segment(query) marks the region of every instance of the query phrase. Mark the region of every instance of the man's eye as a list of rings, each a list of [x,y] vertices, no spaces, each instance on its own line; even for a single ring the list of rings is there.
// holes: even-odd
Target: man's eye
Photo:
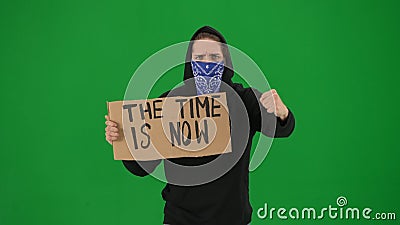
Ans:
[[[203,59],[203,56],[199,55],[194,57],[196,58],[194,59],[201,60]]]
[[[212,55],[211,58],[213,60],[217,60],[221,57],[218,55]]]

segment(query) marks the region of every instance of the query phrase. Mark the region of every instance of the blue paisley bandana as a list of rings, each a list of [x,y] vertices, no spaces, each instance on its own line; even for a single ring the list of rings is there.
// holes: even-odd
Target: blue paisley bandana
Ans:
[[[194,76],[197,92],[198,95],[213,93],[219,92],[223,73],[224,69],[224,65],[223,61],[219,62],[205,62],[191,60],[192,71]]]

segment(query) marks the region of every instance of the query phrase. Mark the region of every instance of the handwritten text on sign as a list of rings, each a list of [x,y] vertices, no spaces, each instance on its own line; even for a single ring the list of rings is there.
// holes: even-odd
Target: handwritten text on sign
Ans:
[[[123,130],[118,140],[113,142],[114,154],[114,159],[119,160],[127,160],[131,159],[140,160],[151,160],[165,158],[196,157],[231,152],[229,116],[225,93],[215,93],[215,94],[185,97],[174,97],[139,100],[108,102],[108,106],[110,119],[116,122],[119,128]]]

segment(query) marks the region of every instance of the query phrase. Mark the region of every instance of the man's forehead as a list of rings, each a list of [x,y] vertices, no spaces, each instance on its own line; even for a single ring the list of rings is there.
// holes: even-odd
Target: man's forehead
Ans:
[[[216,52],[221,52],[221,48],[220,43],[212,40],[197,40],[193,42],[193,47],[192,51],[195,52],[205,52],[203,51],[211,52],[209,51]]]

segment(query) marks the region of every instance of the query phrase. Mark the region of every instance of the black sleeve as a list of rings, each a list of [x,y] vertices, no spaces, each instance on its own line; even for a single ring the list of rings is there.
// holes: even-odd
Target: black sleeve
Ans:
[[[126,169],[133,174],[137,176],[143,177],[148,175],[155,170],[156,167],[160,164],[161,160],[161,159],[157,160],[145,161],[125,160],[122,160],[122,162]],[[168,95],[169,91],[165,92],[159,97],[165,97]]]
[[[156,167],[160,164],[161,160],[160,158],[160,160],[144,161],[126,160],[122,160],[123,164],[128,171],[137,176],[143,177],[148,175],[155,170]]]
[[[266,109],[262,106],[259,100],[262,94],[261,92],[254,88],[249,88],[245,96],[246,105],[249,116],[249,118],[251,129],[258,131],[269,137],[288,137],[293,131],[295,126],[295,122],[294,115],[288,107],[289,112],[288,117],[283,121],[272,113],[268,113]]]

